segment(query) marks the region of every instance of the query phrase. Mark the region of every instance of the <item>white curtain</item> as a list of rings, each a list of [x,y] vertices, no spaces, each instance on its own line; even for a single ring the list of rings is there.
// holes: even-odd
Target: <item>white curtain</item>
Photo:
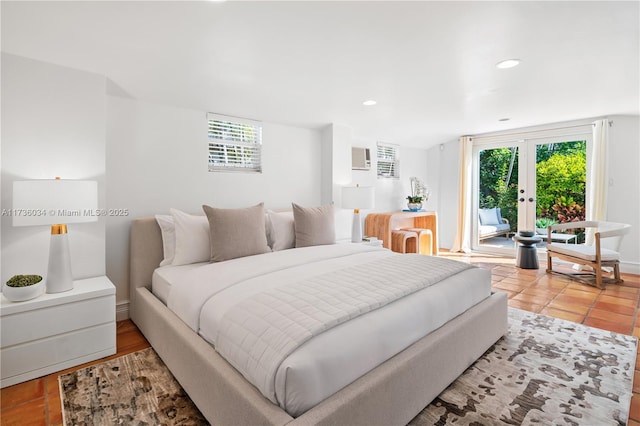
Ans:
[[[593,124],[593,134],[592,147],[590,151],[590,165],[588,177],[587,201],[586,220],[600,221],[606,220],[607,216],[608,169],[609,123],[607,119],[595,121]],[[593,245],[595,228],[588,228],[586,232],[586,245]]]
[[[472,181],[472,142],[471,137],[467,136],[460,137],[460,167],[459,190],[459,203],[458,212],[457,231],[451,251],[454,252],[471,252],[471,235]]]

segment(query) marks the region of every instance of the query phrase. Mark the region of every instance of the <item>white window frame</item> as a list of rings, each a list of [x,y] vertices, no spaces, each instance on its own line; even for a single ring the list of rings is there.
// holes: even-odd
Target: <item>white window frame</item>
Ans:
[[[399,145],[382,142],[377,142],[376,153],[377,162],[376,169],[378,179],[400,179]]]
[[[208,172],[229,172],[262,173],[262,124],[256,121],[223,115],[208,113],[207,118],[208,152]]]

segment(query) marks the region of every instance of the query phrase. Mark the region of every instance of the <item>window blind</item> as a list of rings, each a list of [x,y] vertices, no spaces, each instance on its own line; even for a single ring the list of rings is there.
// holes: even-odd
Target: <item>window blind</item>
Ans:
[[[399,158],[398,145],[377,142],[377,174],[378,178],[392,178],[396,179],[399,178]]]
[[[222,171],[261,172],[262,127],[259,123],[241,119],[213,114],[208,114],[208,168],[210,172]]]

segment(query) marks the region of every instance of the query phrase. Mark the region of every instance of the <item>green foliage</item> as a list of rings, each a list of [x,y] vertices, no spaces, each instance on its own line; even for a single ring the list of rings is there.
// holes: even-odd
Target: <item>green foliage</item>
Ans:
[[[480,187],[479,208],[488,208],[501,207],[502,217],[505,217],[509,222],[513,231],[517,224],[517,193],[518,157],[516,148],[500,148],[496,149],[484,150],[480,152]]]
[[[565,154],[556,154],[543,161],[537,163],[536,191],[537,203],[537,216],[545,216],[550,214],[555,218],[559,218],[553,212],[558,210],[551,209],[560,197],[569,197],[573,199],[575,203],[583,207],[585,203],[586,175],[586,152],[582,151]]]
[[[548,218],[557,222],[573,221],[585,216],[586,162],[586,141],[573,141],[569,142],[540,145],[536,146],[536,178],[537,218]],[[518,156],[517,148],[499,148],[480,151],[480,169],[479,208],[487,208],[500,207],[504,218],[508,219],[513,231],[517,225],[518,189]]]
[[[554,143],[549,144],[539,145],[536,148],[536,159],[538,163],[545,161],[556,155],[572,155],[586,152],[586,141],[574,141],[570,142]]]
[[[7,286],[12,287],[25,287],[33,285],[38,283],[42,281],[42,277],[38,275],[15,275],[6,282]]]
[[[542,217],[544,218],[538,218],[535,223],[535,227],[540,229],[557,224],[557,221],[551,218],[547,217]]]

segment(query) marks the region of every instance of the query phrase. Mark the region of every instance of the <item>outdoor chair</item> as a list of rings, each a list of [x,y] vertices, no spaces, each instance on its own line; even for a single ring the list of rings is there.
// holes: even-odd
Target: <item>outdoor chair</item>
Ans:
[[[497,236],[504,235],[506,239],[509,237],[510,229],[509,221],[501,216],[501,208],[482,209],[478,209],[478,213],[479,229],[478,227],[479,240],[481,240]]]
[[[594,285],[600,289],[604,288],[602,283],[621,283],[619,267],[619,249],[623,236],[629,232],[630,225],[618,223],[598,221],[581,221],[551,225],[547,229],[547,272],[562,274],[589,284]],[[595,228],[594,245],[552,243],[552,232],[561,230],[576,229],[581,228]],[[553,270],[553,256],[572,263],[591,267],[594,272],[584,273],[566,273]],[[603,277],[603,267],[613,267],[613,278]]]

